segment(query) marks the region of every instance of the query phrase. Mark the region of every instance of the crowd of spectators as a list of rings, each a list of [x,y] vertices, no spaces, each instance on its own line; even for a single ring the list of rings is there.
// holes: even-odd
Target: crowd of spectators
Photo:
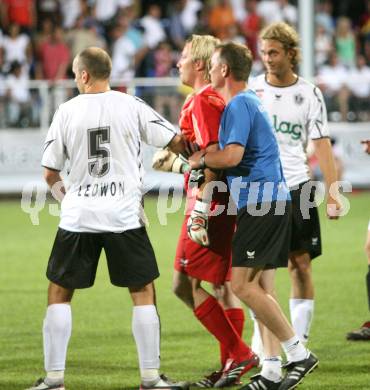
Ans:
[[[258,32],[268,23],[283,20],[295,26],[298,22],[297,1],[279,0],[184,0],[162,1],[105,0],[0,0],[0,111],[4,112],[8,125],[27,127],[37,120],[36,106],[40,103],[26,85],[29,80],[48,80],[51,86],[64,79],[73,78],[71,63],[74,56],[83,48],[94,45],[104,48],[112,55],[112,78],[120,81],[123,87],[135,77],[169,77],[177,75],[176,64],[186,38],[193,33],[215,35],[223,41],[235,41],[248,44],[254,55],[254,74],[263,71],[258,52]],[[317,81],[324,93],[332,120],[353,121],[370,119],[370,0],[357,0],[355,5],[349,0],[317,0],[315,13],[316,25],[315,50],[315,62]],[[153,103],[162,111],[167,109],[175,121],[179,105],[169,88],[161,88],[161,92]],[[0,125],[4,127],[3,118]]]

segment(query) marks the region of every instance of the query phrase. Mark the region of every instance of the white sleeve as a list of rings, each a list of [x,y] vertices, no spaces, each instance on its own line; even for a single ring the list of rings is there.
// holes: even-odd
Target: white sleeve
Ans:
[[[318,87],[313,87],[313,91],[312,96],[310,103],[308,115],[308,134],[311,139],[318,139],[322,138],[329,137],[329,131],[328,127],[326,106],[324,100],[322,93]]]
[[[177,133],[173,125],[165,119],[153,109],[143,101],[138,98],[135,99],[138,101],[139,109],[138,111],[139,115],[139,122],[140,134],[143,141],[149,145],[160,147],[164,147],[168,145],[173,138]]]
[[[63,169],[66,158],[66,154],[65,145],[63,137],[63,126],[62,113],[60,107],[54,115],[52,122],[45,140],[42,161],[41,165],[46,168],[59,171]]]

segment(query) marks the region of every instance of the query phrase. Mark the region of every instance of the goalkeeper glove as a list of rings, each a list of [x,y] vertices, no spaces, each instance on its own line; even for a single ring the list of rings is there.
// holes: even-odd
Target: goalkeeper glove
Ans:
[[[152,167],[156,170],[167,172],[182,173],[187,172],[185,171],[191,170],[187,160],[180,155],[179,156],[172,152],[168,149],[163,149],[156,152],[153,157],[152,163]]]
[[[209,246],[209,239],[207,231],[208,227],[208,214],[210,205],[207,203],[200,201],[202,200],[197,200],[193,209],[188,219],[187,224],[187,230],[188,236],[191,240],[200,245],[205,247]]]
[[[204,171],[203,169],[192,169],[189,176],[189,188],[200,187],[200,185],[204,182],[205,178]]]

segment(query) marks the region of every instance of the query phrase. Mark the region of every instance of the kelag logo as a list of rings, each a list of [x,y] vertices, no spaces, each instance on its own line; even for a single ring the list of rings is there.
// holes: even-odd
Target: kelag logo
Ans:
[[[298,124],[292,124],[291,122],[283,121],[279,123],[278,124],[278,120],[277,115],[273,115],[273,125],[277,133],[289,134],[293,140],[296,140],[300,139],[301,135],[302,126]]]

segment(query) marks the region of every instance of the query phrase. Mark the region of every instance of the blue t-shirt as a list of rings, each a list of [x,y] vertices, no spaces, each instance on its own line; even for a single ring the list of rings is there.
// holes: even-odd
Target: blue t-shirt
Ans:
[[[270,121],[259,99],[253,91],[248,90],[238,94],[229,102],[224,111],[221,118],[219,137],[220,148],[224,149],[228,144],[241,144],[245,149],[241,162],[235,167],[226,170],[227,179],[231,194],[239,209],[249,204],[254,204],[262,202],[269,202],[279,200],[290,200],[289,191],[283,175],[278,146]]]

